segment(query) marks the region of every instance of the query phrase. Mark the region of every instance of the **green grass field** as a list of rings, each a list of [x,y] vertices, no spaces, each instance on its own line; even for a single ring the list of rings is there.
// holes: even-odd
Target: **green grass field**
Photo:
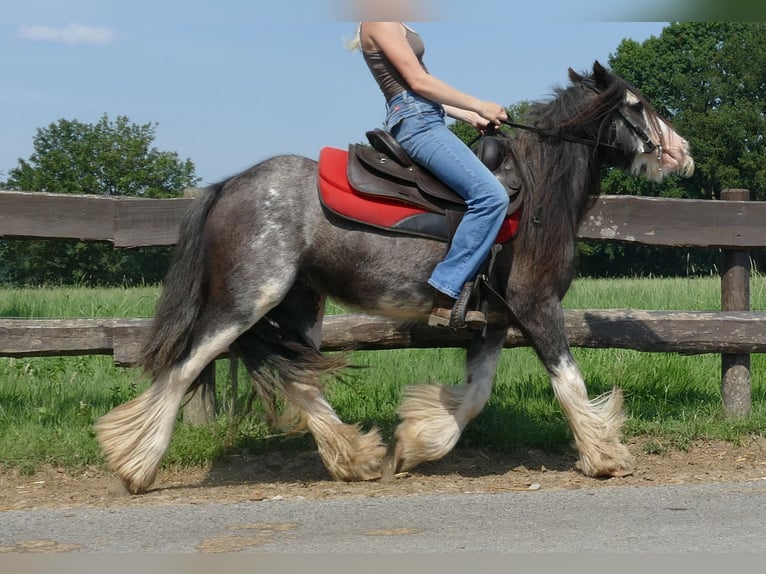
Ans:
[[[94,421],[109,409],[136,395],[147,383],[136,370],[114,367],[111,355],[22,359],[0,358],[0,463],[31,473],[45,463],[71,468],[103,463],[93,431]],[[593,397],[618,385],[626,392],[626,435],[656,437],[657,443],[681,448],[700,438],[722,439],[737,442],[766,430],[766,356],[752,356],[753,412],[749,417],[733,420],[721,416],[720,355],[683,356],[612,349],[573,349]],[[493,393],[487,406],[465,432],[460,444],[507,452],[529,447],[558,451],[572,443],[569,428],[554,399],[544,370],[530,348],[504,350]],[[387,437],[396,425],[396,410],[404,384],[432,382],[455,384],[462,382],[463,352],[458,349],[360,351],[350,355],[351,363],[365,368],[352,370],[346,381],[329,381],[328,396],[344,421],[379,426]],[[567,308],[615,308],[713,310],[720,309],[720,280],[716,277],[691,279],[576,280],[564,303]],[[128,289],[45,288],[35,289],[0,289],[0,316],[25,318],[122,317],[150,316],[159,291],[156,287]],[[297,449],[314,448],[310,436],[285,437],[266,427],[257,406],[233,429],[225,407],[214,425],[200,429],[179,423],[164,464],[186,466],[205,465],[226,454],[256,452],[272,449]],[[766,276],[754,276],[751,285],[752,309],[764,310],[766,303]],[[227,361],[217,362],[219,404],[227,405],[230,391]],[[250,388],[240,375],[239,404],[245,404]]]

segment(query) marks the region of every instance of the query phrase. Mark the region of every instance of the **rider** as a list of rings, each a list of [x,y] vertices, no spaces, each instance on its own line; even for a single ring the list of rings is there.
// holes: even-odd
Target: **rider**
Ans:
[[[351,48],[361,48],[364,59],[383,93],[387,107],[386,128],[415,162],[426,168],[463,198],[467,206],[465,214],[455,233],[446,256],[434,269],[428,281],[435,290],[434,303],[429,318],[429,326],[448,326],[456,300],[475,277],[488,256],[506,213],[509,201],[507,192],[491,172],[463,142],[446,126],[445,115],[461,120],[482,132],[490,123],[497,127],[508,116],[502,105],[479,99],[457,90],[429,73],[423,63],[424,44],[420,36],[403,22],[365,22],[360,23]],[[468,311],[465,318],[468,328],[481,329],[486,323],[486,317],[479,311]]]

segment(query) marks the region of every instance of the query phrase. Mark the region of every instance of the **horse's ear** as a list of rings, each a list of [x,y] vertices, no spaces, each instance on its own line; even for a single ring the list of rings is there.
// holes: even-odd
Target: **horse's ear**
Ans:
[[[573,68],[569,67],[568,70],[568,74],[571,82],[573,83],[577,83],[583,80],[584,77],[578,73],[573,70]]]
[[[611,75],[609,71],[596,59],[593,66],[593,76],[595,81],[597,85],[601,87],[605,87],[609,82]]]

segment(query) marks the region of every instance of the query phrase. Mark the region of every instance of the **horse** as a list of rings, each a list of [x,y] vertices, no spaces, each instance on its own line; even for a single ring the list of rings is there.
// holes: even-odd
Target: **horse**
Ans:
[[[342,220],[325,209],[318,196],[318,161],[297,155],[274,156],[209,188],[193,203],[180,226],[179,238],[139,363],[152,381],[138,396],[103,415],[96,423],[96,433],[108,465],[131,493],[145,492],[152,484],[169,444],[182,401],[205,366],[227,351],[241,359],[253,381],[254,389],[275,425],[311,432],[324,465],[335,480],[373,480],[443,457],[454,447],[466,426],[488,402],[508,327],[515,326],[523,332],[547,371],[554,394],[568,421],[579,456],[576,466],[587,476],[623,476],[633,473],[634,460],[620,436],[624,418],[620,386],[591,400],[567,340],[561,301],[574,277],[576,233],[587,207],[600,191],[600,169],[610,166],[658,182],[671,175],[690,176],[695,168],[689,145],[634,87],[596,61],[591,72],[568,70],[569,84],[556,87],[548,99],[534,102],[509,139],[509,150],[523,167],[524,200],[515,235],[498,246],[490,273],[500,298],[490,298],[486,330],[466,339],[465,379],[462,385],[414,384],[404,389],[390,448],[377,428],[364,432],[358,424],[342,422],[323,393],[322,380],[346,366],[344,355],[320,353],[322,319],[327,297],[352,309],[409,322],[426,322],[434,294],[426,279],[447,250],[445,242],[426,237],[405,235]]]

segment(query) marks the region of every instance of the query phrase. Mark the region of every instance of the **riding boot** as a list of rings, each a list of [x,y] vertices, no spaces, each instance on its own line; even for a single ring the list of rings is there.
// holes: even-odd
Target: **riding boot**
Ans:
[[[437,290],[434,297],[433,306],[428,321],[429,326],[448,327],[455,329],[467,328],[470,330],[482,330],[486,325],[486,315],[480,311],[474,310],[466,310],[466,306],[471,293],[471,284],[467,283],[457,300]]]

